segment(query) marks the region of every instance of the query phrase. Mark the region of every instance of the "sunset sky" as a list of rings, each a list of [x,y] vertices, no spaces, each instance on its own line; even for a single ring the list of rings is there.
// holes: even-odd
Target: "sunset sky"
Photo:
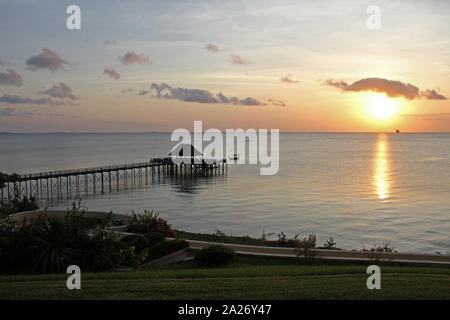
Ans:
[[[194,120],[203,120],[205,128],[278,128],[282,131],[342,131],[346,132],[379,131],[450,131],[450,1],[214,1],[23,1],[1,0],[0,8],[0,132],[37,132],[58,131],[81,132],[112,131],[170,131],[176,128],[192,128]],[[81,7],[81,30],[67,30],[66,25],[66,7],[75,3]],[[381,29],[369,30],[365,23],[369,16],[366,12],[368,5],[377,5],[381,10]]]

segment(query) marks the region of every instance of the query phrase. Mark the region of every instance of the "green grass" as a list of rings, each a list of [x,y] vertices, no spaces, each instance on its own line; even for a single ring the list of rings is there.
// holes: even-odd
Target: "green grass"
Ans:
[[[128,272],[96,273],[82,274],[82,290],[67,290],[66,285],[67,275],[0,275],[0,299],[450,299],[450,268],[391,266],[381,266],[381,290],[367,290],[366,285],[366,265],[299,265],[295,260],[249,257],[240,256],[228,267],[213,269],[200,268],[192,263],[184,263],[151,269]]]

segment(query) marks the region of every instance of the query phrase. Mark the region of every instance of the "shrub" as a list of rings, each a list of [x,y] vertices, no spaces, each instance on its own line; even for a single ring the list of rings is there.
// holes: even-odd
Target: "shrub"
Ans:
[[[331,237],[324,243],[323,248],[330,249],[331,249],[335,248],[336,244],[336,243],[333,238],[334,237]]]
[[[147,261],[152,261],[157,259],[185,248],[188,247],[188,243],[186,241],[177,239],[178,240],[166,240],[158,243],[148,249],[148,256],[146,260]]]
[[[221,245],[211,245],[199,251],[195,256],[195,260],[199,265],[203,266],[212,267],[223,266],[229,263],[235,257],[235,253],[233,249],[225,247]]]
[[[316,248],[316,235],[314,234],[310,234],[306,239],[306,237],[301,240],[299,240],[297,248],[297,256],[299,257],[303,256],[305,260],[310,260],[314,258],[315,254],[315,253],[312,249]]]
[[[134,246],[130,246],[125,249],[120,250],[121,260],[120,259],[120,264],[124,266],[130,266],[134,268],[138,267],[140,263],[140,258],[138,254],[136,253],[135,248]]]
[[[7,215],[25,211],[29,211],[38,209],[40,207],[36,203],[34,198],[21,197],[21,196],[17,187],[14,187],[14,194],[11,200],[7,201],[0,200],[0,216],[5,216]]]
[[[133,212],[129,220],[127,228],[127,232],[136,233],[140,233],[157,232],[157,219],[159,214],[153,211],[149,211],[145,210],[143,214],[137,214]]]
[[[277,246],[282,247],[294,247],[298,246],[299,241],[299,235],[297,234],[293,237],[295,238],[288,238],[284,232],[281,232],[281,233],[277,235],[278,239],[276,243]]]
[[[82,270],[91,271],[108,271],[119,265],[120,260],[119,249],[119,242],[114,234],[106,230],[104,226],[93,226],[92,221],[84,217],[84,211],[79,203],[74,203],[73,208],[61,217],[51,217],[45,212],[30,221],[17,222],[11,216],[0,221],[0,272],[5,273],[38,273],[63,272],[68,265],[73,264],[79,265]]]
[[[165,236],[162,233],[158,232],[149,232],[144,235],[147,239],[148,243],[148,246],[151,247],[165,240]]]
[[[135,234],[131,235],[128,235],[122,238],[121,241],[126,243],[130,246],[136,247],[135,248],[136,252],[140,252],[145,248],[150,246],[147,237],[141,234]]]

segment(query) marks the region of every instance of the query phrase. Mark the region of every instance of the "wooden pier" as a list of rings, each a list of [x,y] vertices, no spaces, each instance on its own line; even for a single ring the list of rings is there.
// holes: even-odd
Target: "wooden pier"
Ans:
[[[17,191],[21,197],[25,197],[45,200],[60,199],[68,199],[84,195],[117,191],[121,188],[149,183],[149,179],[165,175],[170,176],[209,176],[221,174],[227,171],[227,162],[225,159],[221,160],[211,160],[201,159],[200,163],[194,163],[193,158],[185,163],[174,162],[171,157],[164,158],[152,158],[147,162],[113,165],[80,169],[64,170],[17,175],[14,181],[6,181],[4,188],[1,189],[0,199],[4,199],[11,200]]]

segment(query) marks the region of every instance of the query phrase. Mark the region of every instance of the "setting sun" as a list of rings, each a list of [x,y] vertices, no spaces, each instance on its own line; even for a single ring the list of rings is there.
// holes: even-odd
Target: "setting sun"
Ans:
[[[393,99],[386,96],[382,94],[378,94],[370,98],[368,106],[369,106],[369,111],[372,116],[379,119],[386,119],[390,117],[396,112],[397,108],[397,107]]]

